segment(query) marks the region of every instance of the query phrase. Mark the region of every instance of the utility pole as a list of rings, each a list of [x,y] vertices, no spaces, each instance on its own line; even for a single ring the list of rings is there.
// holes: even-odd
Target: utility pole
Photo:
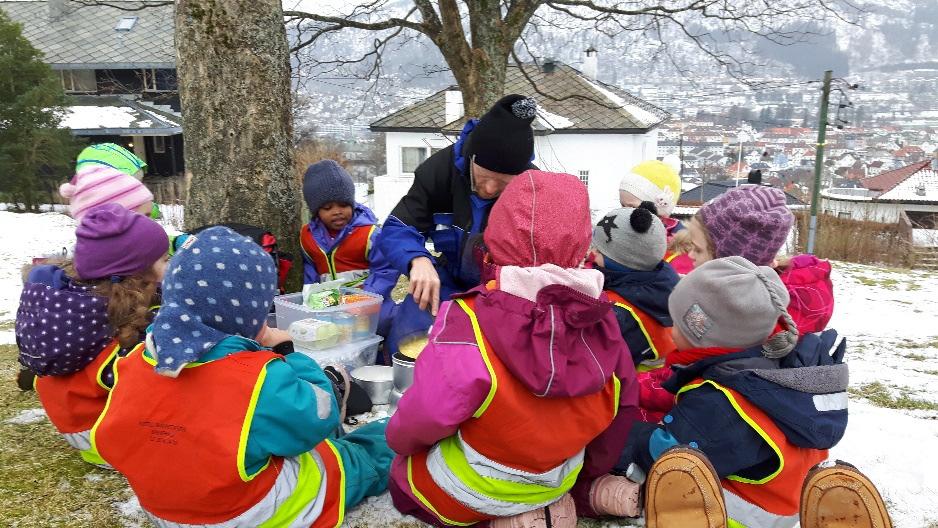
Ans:
[[[816,239],[818,206],[820,198],[821,176],[822,176],[824,151],[826,143],[826,134],[828,114],[832,77],[832,71],[828,69],[825,73],[822,94],[819,122],[818,141],[817,140],[815,167],[815,178],[810,210],[811,214],[810,219],[807,246],[806,250],[808,254],[813,254],[815,250],[815,245]]]

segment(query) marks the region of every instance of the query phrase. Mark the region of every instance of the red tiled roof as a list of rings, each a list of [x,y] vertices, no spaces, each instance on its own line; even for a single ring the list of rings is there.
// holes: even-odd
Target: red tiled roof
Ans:
[[[908,147],[904,147],[894,152],[895,157],[907,157],[911,155],[924,154],[924,150],[917,146],[910,146]]]
[[[925,161],[916,163],[894,170],[885,172],[875,176],[861,180],[861,185],[868,189],[884,193],[891,190],[919,171],[928,167],[931,163],[930,159]]]

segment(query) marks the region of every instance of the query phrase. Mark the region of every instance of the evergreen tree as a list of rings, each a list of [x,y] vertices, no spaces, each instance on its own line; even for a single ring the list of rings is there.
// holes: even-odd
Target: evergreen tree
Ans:
[[[0,192],[17,207],[21,206],[27,210],[36,210],[41,202],[51,199],[57,183],[67,178],[80,147],[79,142],[73,139],[69,132],[58,128],[66,100],[59,78],[42,60],[41,55],[22,34],[20,25],[13,22],[0,10]]]

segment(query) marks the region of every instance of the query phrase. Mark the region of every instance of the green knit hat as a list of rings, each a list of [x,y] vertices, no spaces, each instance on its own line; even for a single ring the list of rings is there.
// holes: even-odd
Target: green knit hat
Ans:
[[[76,169],[76,173],[86,167],[97,165],[110,167],[131,176],[135,176],[137,172],[146,168],[147,164],[133,153],[122,147],[116,144],[110,143],[103,143],[89,146],[82,151],[77,158]]]

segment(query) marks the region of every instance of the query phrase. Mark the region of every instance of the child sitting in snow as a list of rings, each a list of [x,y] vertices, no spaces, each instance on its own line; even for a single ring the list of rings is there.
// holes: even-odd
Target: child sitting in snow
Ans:
[[[834,303],[830,264],[811,255],[800,255],[789,258],[776,258],[788,237],[795,219],[786,205],[786,196],[780,189],[760,185],[742,185],[724,193],[702,207],[687,226],[694,248],[690,254],[696,267],[717,257],[742,256],[758,266],[774,266],[792,298],[788,310],[802,335],[823,331],[832,316]]]
[[[679,278],[671,266],[663,261],[667,244],[664,224],[657,216],[655,205],[650,202],[642,202],[638,208],[624,208],[611,211],[598,224],[594,230],[592,242],[594,262],[604,276],[604,288],[610,300],[615,303],[615,311],[621,333],[631,352],[635,365],[642,371],[661,367],[666,357],[674,348],[670,327],[672,323],[667,306],[668,298]]]
[[[159,303],[157,289],[167,263],[168,238],[162,227],[146,217],[132,212],[117,204],[104,204],[88,210],[76,230],[77,239],[73,261],[60,264],[35,266],[28,272],[20,299],[15,331],[20,363],[38,375],[35,384],[39,398],[52,424],[87,462],[103,464],[89,440],[90,430],[105,406],[109,391],[114,381],[112,369],[115,360],[140,343],[151,318],[150,307]]]
[[[602,497],[591,497],[592,484],[612,467],[637,413],[633,360],[621,338],[610,303],[603,301],[601,272],[580,268],[589,247],[591,228],[586,188],[573,176],[531,170],[512,179],[493,208],[483,237],[497,270],[496,279],[442,305],[426,346],[416,362],[414,382],[403,396],[387,430],[388,443],[398,454],[392,466],[391,496],[398,510],[435,525],[468,525],[488,521],[492,527],[574,527],[577,515],[606,514]]]
[[[787,207],[785,194],[779,189],[758,185],[742,185],[728,191],[703,206],[688,224],[687,228],[693,247],[689,254],[697,267],[714,258],[741,256],[760,266],[773,266],[788,291],[791,301],[787,308],[801,335],[823,331],[832,316],[834,303],[830,264],[811,255],[801,255],[790,258],[776,258],[787,238],[795,219]],[[659,385],[670,372],[666,370],[640,376],[640,399],[643,410],[653,422],[673,405],[673,399]]]
[[[644,201],[653,202],[666,229],[668,247],[664,259],[681,275],[689,273],[693,268],[693,262],[684,250],[686,237],[684,224],[670,216],[681,194],[681,180],[677,171],[667,163],[656,160],[641,162],[620,180],[620,202],[623,207],[637,208]]]
[[[799,335],[786,309],[790,296],[772,268],[757,266],[740,257],[728,257],[706,262],[679,282],[669,299],[677,355],[682,365],[664,385],[677,397],[677,404],[660,423],[635,425],[616,470],[640,482],[645,474],[645,515],[647,527],[698,526],[725,526],[729,517],[732,526],[764,527],[794,527],[800,521],[803,528],[830,526],[823,519],[872,519],[865,526],[889,526],[883,501],[870,482],[851,466],[839,464],[831,468],[815,468],[842,437],[847,424],[847,367],[842,361],[845,345],[831,346],[837,340],[835,331],[803,341],[793,353]],[[620,480],[616,492],[621,499],[634,501],[639,495],[640,483]]]
[[[269,255],[251,240],[223,227],[213,227],[191,237],[171,262],[163,283],[164,303],[148,334],[145,349],[136,350],[117,363],[115,384],[107,407],[92,432],[92,440],[103,459],[126,476],[143,509],[161,525],[290,526],[340,526],[345,509],[385,490],[392,454],[384,439],[385,422],[373,422],[339,439],[329,440],[341,420],[330,380],[316,362],[301,354],[280,355],[268,346],[287,352],[283,331],[268,330],[265,322],[277,288],[277,272]]]

